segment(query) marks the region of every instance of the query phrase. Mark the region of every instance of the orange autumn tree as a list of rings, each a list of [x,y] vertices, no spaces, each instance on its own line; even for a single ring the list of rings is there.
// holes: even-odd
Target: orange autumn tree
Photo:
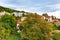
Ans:
[[[21,38],[24,40],[50,40],[51,39],[50,34],[50,33],[52,29],[52,24],[47,22],[43,19],[42,18],[41,16],[35,13],[35,14],[30,13],[30,14],[27,15],[26,17],[28,17],[24,20],[23,24],[21,24],[23,27],[23,31],[21,31]]]

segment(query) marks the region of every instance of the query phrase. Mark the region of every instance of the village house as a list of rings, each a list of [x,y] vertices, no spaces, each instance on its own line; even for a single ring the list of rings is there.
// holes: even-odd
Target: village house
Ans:
[[[24,15],[28,15],[28,12],[23,12],[25,13],[21,12],[13,12],[13,14],[17,17],[22,17]]]
[[[60,21],[54,21],[54,23],[58,28],[60,25]]]
[[[41,17],[44,17],[42,18],[49,22],[52,22],[52,17],[47,15]]]
[[[10,13],[3,11],[4,12],[0,12],[0,16],[6,14],[10,15]]]
[[[48,14],[44,14],[42,15],[43,19],[44,19],[49,22],[53,22],[58,19],[54,16],[49,16]]]
[[[13,13],[16,17],[19,16],[19,17],[22,16],[22,13],[18,12],[13,12]]]

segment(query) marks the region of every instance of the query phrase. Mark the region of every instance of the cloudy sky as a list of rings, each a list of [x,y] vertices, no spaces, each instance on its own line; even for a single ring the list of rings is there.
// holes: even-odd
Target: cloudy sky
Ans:
[[[2,6],[14,9],[19,10],[23,10],[29,12],[35,12],[39,14],[46,13],[46,11],[49,15],[53,15],[59,18],[60,18],[60,0],[0,0],[0,6]]]

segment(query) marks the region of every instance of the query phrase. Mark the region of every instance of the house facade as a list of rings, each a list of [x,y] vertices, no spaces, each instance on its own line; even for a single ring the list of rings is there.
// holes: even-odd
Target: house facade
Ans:
[[[52,17],[50,16],[43,16],[43,20],[44,19],[49,22],[52,22]]]
[[[49,16],[48,14],[44,14],[43,16],[42,14],[43,19],[44,19],[49,22],[53,22],[58,19],[54,16]]]
[[[13,12],[13,13],[16,17],[19,16],[19,17],[22,16],[23,13],[17,12]]]
[[[4,12],[0,12],[0,16],[6,14],[10,15],[10,13],[3,11]]]

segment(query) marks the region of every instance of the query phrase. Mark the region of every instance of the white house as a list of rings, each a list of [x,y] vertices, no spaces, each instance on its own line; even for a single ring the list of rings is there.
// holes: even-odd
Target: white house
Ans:
[[[50,16],[43,16],[43,19],[45,19],[49,22],[52,22],[52,17]]]
[[[22,16],[22,13],[18,12],[17,12],[12,13],[16,16],[20,16],[18,17]]]
[[[5,14],[9,14],[10,16],[10,13],[3,11],[4,12],[0,12],[0,16]]]

